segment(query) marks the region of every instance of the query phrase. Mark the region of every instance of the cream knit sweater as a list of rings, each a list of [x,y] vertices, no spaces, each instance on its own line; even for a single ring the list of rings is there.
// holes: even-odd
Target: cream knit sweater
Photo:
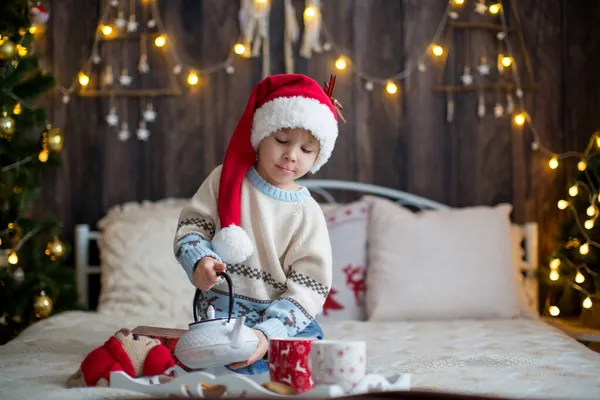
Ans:
[[[254,253],[242,264],[228,265],[227,271],[234,283],[235,299],[234,314],[247,316],[246,325],[262,331],[268,338],[281,337],[291,337],[302,331],[320,312],[331,287],[332,271],[332,260],[331,247],[325,219],[320,207],[305,187],[295,192],[282,190],[269,184],[252,168],[242,183],[241,226],[254,243]],[[220,229],[217,208],[217,200],[221,165],[213,170],[187,205],[183,208],[179,218],[174,243],[175,256],[193,282],[194,265],[203,257],[210,256],[222,261],[213,250],[210,242],[216,230]],[[223,280],[204,294],[199,310],[199,315],[206,319],[206,310],[210,304],[215,308],[217,318],[227,316],[229,298],[227,282]]]

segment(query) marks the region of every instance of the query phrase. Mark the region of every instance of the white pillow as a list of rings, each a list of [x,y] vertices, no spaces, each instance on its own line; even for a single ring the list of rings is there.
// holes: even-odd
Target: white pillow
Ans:
[[[177,262],[173,253],[173,240],[179,214],[187,200],[166,199],[158,202],[130,203],[112,208],[98,224],[101,231],[99,243],[101,266],[101,289],[98,307],[98,312],[106,314],[163,316],[180,320],[192,321],[194,288],[183,269]]]
[[[506,203],[491,208],[483,206],[442,211],[423,211],[415,213],[386,199],[367,196],[372,205],[370,217],[366,303],[368,318],[375,321],[506,318],[519,316],[519,305],[509,217],[512,207]]]
[[[318,322],[331,321],[365,320],[366,316],[364,302],[365,288],[365,275],[367,259],[367,235],[369,206],[367,202],[358,201],[353,203],[337,205],[321,205],[326,219],[332,250],[333,267],[331,292],[325,302],[323,311],[317,318]]]

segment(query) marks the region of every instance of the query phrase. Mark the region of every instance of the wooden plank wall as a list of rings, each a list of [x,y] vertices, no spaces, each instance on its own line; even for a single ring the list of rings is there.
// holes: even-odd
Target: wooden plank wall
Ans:
[[[532,136],[528,130],[514,131],[508,118],[497,119],[490,113],[496,98],[488,96],[486,117],[476,116],[477,94],[457,95],[454,123],[446,123],[446,96],[431,91],[438,76],[431,66],[424,72],[414,73],[402,82],[397,96],[389,96],[379,87],[367,92],[363,80],[348,72],[339,73],[335,94],[343,104],[348,123],[342,125],[337,147],[330,161],[315,177],[353,180],[398,188],[458,207],[505,202],[513,203],[515,222],[539,221],[543,253],[551,249],[551,235],[561,217],[555,203],[563,196],[569,169],[549,170],[546,158],[530,152]],[[120,142],[114,129],[109,129],[103,119],[109,110],[106,99],[73,97],[66,107],[58,95],[53,97],[52,120],[67,133],[63,169],[46,175],[44,209],[57,213],[63,219],[67,238],[76,223],[95,223],[111,206],[125,202],[191,196],[204,178],[221,161],[229,139],[253,86],[261,78],[261,60],[236,58],[234,76],[222,71],[200,79],[202,84],[178,97],[160,98],[154,102],[159,118],[151,126],[151,140]],[[545,145],[555,151],[583,147],[590,133],[600,126],[598,107],[600,93],[594,67],[600,54],[595,46],[600,34],[593,17],[600,16],[600,4],[559,0],[516,0],[539,91],[526,95],[526,106]],[[305,73],[323,82],[333,70],[333,63],[340,50],[351,56],[355,68],[375,77],[391,76],[407,66],[430,40],[447,5],[447,0],[323,0],[324,21],[335,49],[307,60],[295,55],[295,72]],[[168,30],[181,57],[189,66],[204,67],[224,61],[238,37],[238,0],[171,0],[159,2]],[[45,37],[47,63],[61,84],[69,86],[89,54],[101,5],[99,0],[51,0],[52,19]],[[475,32],[467,39],[464,34],[453,36],[449,73],[459,76],[467,59],[474,66],[481,54],[495,55],[497,40],[488,32]],[[272,74],[284,72],[283,43],[283,0],[272,0],[270,53]],[[159,79],[160,62],[156,60],[147,84]],[[300,21],[305,1],[293,0]],[[139,113],[133,100],[128,114],[133,117]],[[102,56],[119,57],[119,51]],[[482,19],[471,11],[470,19]]]

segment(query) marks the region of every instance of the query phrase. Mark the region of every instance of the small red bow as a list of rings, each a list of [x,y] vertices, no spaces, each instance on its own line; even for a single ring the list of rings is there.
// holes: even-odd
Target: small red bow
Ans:
[[[336,76],[332,75],[331,74],[329,83],[325,82],[324,85],[324,90],[327,95],[330,99],[338,115],[342,120],[345,124],[347,122],[344,118],[341,111],[343,110],[343,108],[339,101],[333,97],[332,98],[333,93],[333,89],[335,84]]]

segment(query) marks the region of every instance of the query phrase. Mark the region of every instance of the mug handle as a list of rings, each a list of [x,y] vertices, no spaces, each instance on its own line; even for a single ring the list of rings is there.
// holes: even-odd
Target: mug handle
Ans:
[[[228,284],[229,290],[229,301],[228,320],[229,323],[231,319],[233,314],[234,300],[235,302],[234,295],[234,290],[232,281],[230,277],[227,273],[223,272],[218,272],[216,276],[223,276],[226,280]],[[195,294],[193,302],[193,311],[194,321],[197,322],[199,321],[198,313],[198,309],[200,298],[204,296],[201,290],[197,288]]]

